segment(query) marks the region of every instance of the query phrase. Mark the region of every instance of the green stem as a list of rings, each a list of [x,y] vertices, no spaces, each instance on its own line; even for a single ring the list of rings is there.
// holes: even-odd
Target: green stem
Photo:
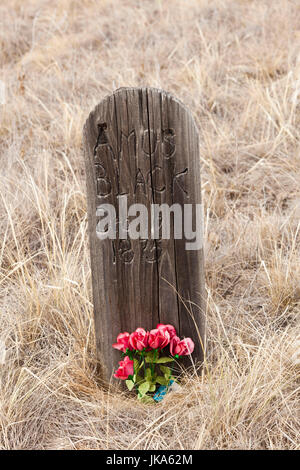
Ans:
[[[146,375],[146,371],[145,360],[144,353],[145,352],[141,351],[141,355],[143,363],[144,371],[144,378]]]
[[[151,374],[153,380],[155,367],[156,355],[157,351],[158,350],[154,349],[154,353],[153,362],[151,365]]]

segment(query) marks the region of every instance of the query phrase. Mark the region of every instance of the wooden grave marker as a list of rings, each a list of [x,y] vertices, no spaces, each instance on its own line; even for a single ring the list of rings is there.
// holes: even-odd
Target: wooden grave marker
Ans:
[[[150,229],[148,239],[121,239],[119,232],[120,216],[119,203],[126,195],[128,207],[134,203],[144,204],[150,214],[151,204],[179,204],[183,209],[185,204],[201,205],[199,138],[197,129],[190,112],[181,102],[165,91],[152,88],[121,88],[102,100],[90,114],[84,126],[84,146],[86,169],[89,231],[95,325],[98,356],[103,367],[103,375],[109,380],[120,359],[120,353],[111,347],[118,334],[125,331],[132,332],[139,326],[149,330],[156,327],[157,323],[169,323],[175,326],[181,337],[190,337],[195,341],[194,361],[202,361],[205,336],[205,294],[203,245],[197,250],[186,250],[186,238],[176,239],[172,229],[170,239],[151,239]],[[116,239],[99,239],[96,231],[100,218],[98,209],[101,204],[112,204],[116,210]]]

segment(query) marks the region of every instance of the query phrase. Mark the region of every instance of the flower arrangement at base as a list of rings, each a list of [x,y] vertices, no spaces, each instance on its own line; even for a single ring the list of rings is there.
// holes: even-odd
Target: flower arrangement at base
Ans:
[[[186,338],[180,339],[177,335],[176,329],[171,325],[167,324],[158,324],[154,330],[147,331],[142,328],[138,328],[132,333],[125,332],[118,335],[117,342],[113,344],[114,348],[119,350],[122,354],[123,359],[119,363],[119,367],[113,376],[125,381],[129,390],[136,390],[138,399],[147,402],[155,400],[157,388],[168,388],[175,380],[172,374],[172,363],[181,356],[190,355],[194,349],[194,343],[191,338]]]

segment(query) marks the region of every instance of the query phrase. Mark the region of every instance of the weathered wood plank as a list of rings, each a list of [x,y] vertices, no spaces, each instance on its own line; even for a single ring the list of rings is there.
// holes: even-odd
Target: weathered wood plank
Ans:
[[[198,250],[193,250],[189,251],[185,249],[186,240],[183,238],[174,240],[176,256],[176,268],[177,288],[180,295],[184,302],[178,301],[180,332],[182,336],[190,336],[194,330],[194,338],[197,331],[199,336],[203,340],[195,342],[195,349],[193,354],[194,360],[201,360],[203,356],[201,341],[204,342],[205,320],[205,307],[206,299],[205,294],[203,246]],[[182,207],[185,204],[201,204],[200,158],[199,157],[199,139],[197,129],[190,113],[186,109],[184,113],[182,105],[179,101],[173,99],[168,99],[168,106],[167,113],[169,120],[169,127],[174,130],[176,137],[176,160],[174,172],[173,187],[173,202],[179,203]]]
[[[153,199],[156,204],[167,204],[171,207],[173,203],[172,190],[174,167],[175,146],[173,131],[169,126],[167,110],[167,94],[153,89],[148,89],[148,96],[149,127],[155,131],[155,142],[153,145],[151,159],[153,190]],[[177,290],[176,267],[175,249],[173,232],[170,239],[161,239],[156,242],[157,248],[160,252],[159,261],[159,277],[158,281],[159,299],[159,314],[161,323],[172,324],[179,330],[178,301],[176,291]]]
[[[116,218],[120,230],[121,215],[118,202],[127,200],[128,208],[134,203],[143,204],[150,215],[151,204],[178,204],[183,208],[185,204],[201,204],[201,192],[198,132],[190,112],[176,99],[164,91],[150,88],[122,88],[103,100],[90,115],[84,127],[84,140],[87,186],[89,230],[96,334],[99,357],[104,366],[104,374],[108,379],[119,358],[119,353],[113,350],[111,345],[120,331],[132,331],[141,326],[147,329],[155,328],[157,322],[174,324],[181,336],[191,336],[195,341],[196,346],[193,356],[195,360],[203,360],[201,341],[197,341],[197,331],[203,342],[205,329],[205,301],[203,249],[186,251],[186,238],[174,239],[173,229],[170,239],[121,239],[118,229],[115,240],[101,240],[97,237],[96,228],[99,219],[96,215],[97,207],[104,203],[111,203],[116,209]]]

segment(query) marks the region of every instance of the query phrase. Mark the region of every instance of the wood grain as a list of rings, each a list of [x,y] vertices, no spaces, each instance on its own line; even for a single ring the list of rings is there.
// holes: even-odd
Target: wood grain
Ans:
[[[84,146],[86,167],[89,231],[96,337],[98,354],[103,367],[103,375],[109,379],[121,355],[111,347],[120,331],[132,331],[141,326],[147,329],[154,329],[157,323],[171,323],[178,329],[180,336],[190,337],[196,342],[193,358],[196,362],[204,360],[202,344],[205,340],[205,294],[203,249],[188,252],[185,248],[186,239],[174,239],[173,231],[170,239],[121,240],[118,233],[115,240],[100,240],[96,235],[96,209],[100,204],[109,203],[118,208],[119,199],[126,195],[129,207],[132,203],[143,203],[149,211],[152,204],[201,204],[199,135],[191,114],[185,106],[167,92],[151,88],[121,88],[100,102],[89,116],[84,127]],[[120,215],[117,209],[117,222]]]

